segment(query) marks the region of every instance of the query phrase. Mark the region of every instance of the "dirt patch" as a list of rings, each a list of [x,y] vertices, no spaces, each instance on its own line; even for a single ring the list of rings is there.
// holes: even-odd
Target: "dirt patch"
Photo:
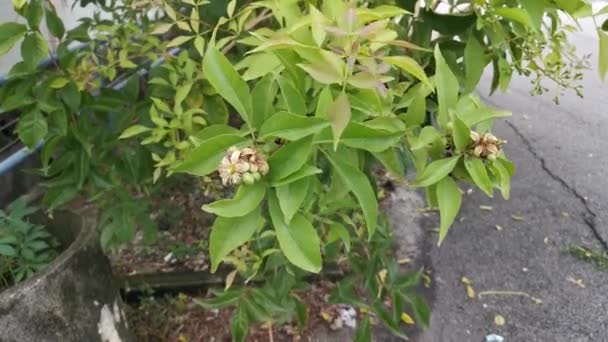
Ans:
[[[215,179],[200,180],[189,176],[168,180],[160,191],[151,196],[152,208],[150,216],[159,226],[159,235],[157,241],[151,245],[144,244],[142,233],[138,233],[134,241],[124,245],[110,253],[110,258],[115,274],[124,275],[139,273],[150,273],[176,271],[202,271],[208,268],[207,242],[214,216],[201,210],[202,205],[216,200],[220,198],[231,196],[230,190],[223,190]]]

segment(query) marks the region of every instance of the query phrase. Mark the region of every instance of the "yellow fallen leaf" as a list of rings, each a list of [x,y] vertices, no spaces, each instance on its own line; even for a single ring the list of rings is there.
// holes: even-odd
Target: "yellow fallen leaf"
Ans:
[[[511,215],[511,218],[516,221],[525,221],[526,219],[525,217],[516,215]]]
[[[422,276],[424,286],[427,288],[429,288],[431,284],[431,279],[429,275],[423,273],[421,276]]]
[[[387,270],[385,269],[383,269],[377,273],[378,276],[381,284],[384,284],[387,276]]]
[[[324,320],[329,322],[330,321],[332,320],[332,316],[329,313],[322,311],[320,315],[321,315],[321,316]]]
[[[180,335],[178,339],[178,342],[187,342],[188,340],[186,336],[184,335]]]
[[[586,287],[583,280],[581,279],[575,279],[571,277],[568,277],[567,280],[573,284],[581,288],[585,288]]]
[[[398,260],[398,264],[401,265],[407,264],[411,262],[412,261],[411,258],[405,257],[406,258],[402,258]]]
[[[465,286],[466,292],[468,297],[472,299],[475,298],[476,294],[474,289],[472,286],[473,283],[472,280],[471,280],[465,276],[463,276],[462,278],[461,276],[461,281]]]
[[[506,322],[505,318],[502,316],[497,314],[494,318],[494,323],[498,326],[503,326]]]
[[[471,285],[467,285],[466,288],[467,296],[472,299],[474,299],[476,295],[475,292],[475,291]]]
[[[415,324],[415,322],[411,316],[404,312],[404,313],[401,314],[401,320],[406,324],[411,325]]]

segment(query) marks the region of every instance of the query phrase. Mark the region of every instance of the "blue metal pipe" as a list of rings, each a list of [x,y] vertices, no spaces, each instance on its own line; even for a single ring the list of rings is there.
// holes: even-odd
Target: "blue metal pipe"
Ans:
[[[34,148],[33,152],[26,147],[24,147],[19,150],[0,162],[0,176],[7,173],[20,164],[29,156],[35,151],[39,150],[43,145],[42,141]]]
[[[0,176],[6,174],[26,160],[30,155],[38,151],[43,146],[44,142],[40,141],[32,151],[25,147],[19,150],[0,162]],[[111,86],[114,90],[119,90],[125,87],[128,81],[128,78]],[[164,63],[165,59],[166,58],[162,57],[150,64],[150,68],[154,68]],[[136,72],[141,77],[146,76],[150,69],[142,68]],[[49,58],[40,64],[43,67],[47,67],[54,59]],[[179,48],[174,48],[169,51],[170,55],[174,56],[178,54],[180,50]],[[0,77],[0,86],[2,86],[6,81],[5,77]]]

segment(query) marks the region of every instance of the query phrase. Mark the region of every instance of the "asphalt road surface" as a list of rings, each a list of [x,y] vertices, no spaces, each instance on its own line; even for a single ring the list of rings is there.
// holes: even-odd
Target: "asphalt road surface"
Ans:
[[[554,105],[551,96],[530,97],[530,80],[515,79],[509,93],[486,96],[490,77],[485,77],[480,92],[487,103],[513,111],[513,117],[497,125],[495,134],[509,141],[505,149],[518,168],[512,183],[512,200],[506,201],[499,198],[489,199],[479,191],[465,197],[461,216],[440,248],[435,246],[436,236],[429,236],[427,247],[432,249],[428,264],[434,272],[434,295],[431,328],[416,339],[426,342],[463,341],[484,341],[487,334],[498,334],[508,341],[551,341],[557,342],[588,341],[608,341],[608,273],[595,270],[593,266],[575,259],[564,250],[571,244],[582,245],[600,250],[606,249],[608,236],[608,84],[601,82],[597,73],[597,38],[589,22],[583,22],[584,32],[575,34],[573,40],[582,54],[592,53],[592,67],[585,75],[583,100],[572,94],[562,97],[559,106]],[[468,298],[461,280],[463,276],[470,279],[477,294],[487,291],[504,291],[472,299]],[[505,318],[505,325],[496,325],[494,321],[496,314]],[[480,206],[492,206],[492,211],[481,210]],[[540,299],[543,303],[537,304],[527,296]]]

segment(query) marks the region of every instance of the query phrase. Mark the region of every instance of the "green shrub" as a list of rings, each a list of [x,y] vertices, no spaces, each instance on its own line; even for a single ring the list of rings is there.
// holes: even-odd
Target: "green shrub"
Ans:
[[[402,334],[398,323],[409,304],[421,324],[428,323],[428,307],[412,290],[421,273],[401,274],[391,252],[391,232],[379,211],[375,169],[382,166],[393,179],[426,193],[429,207],[440,209],[439,244],[445,239],[462,203],[461,183],[476,187],[491,197],[497,189],[504,198],[509,198],[511,177],[516,169],[503,152],[504,141],[491,133],[495,121],[512,115],[508,112],[486,106],[475,93],[486,67],[493,66],[492,90],[507,90],[514,73],[532,77],[534,95],[556,88],[556,99],[569,88],[580,94],[579,80],[586,60],[577,58],[566,37],[573,28],[562,20],[593,15],[587,0],[529,0],[465,1],[402,0],[392,1],[292,0],[243,2],[191,0],[137,1],[81,1],[98,3],[109,18],[94,16],[66,34],[60,27],[50,2],[41,0],[14,0],[28,24],[7,23],[1,25],[0,52],[6,52],[23,36],[23,62],[13,67],[8,84],[0,92],[0,108],[23,112],[17,133],[30,148],[44,138],[42,173],[49,178],[45,203],[52,208],[60,206],[82,191],[102,209],[102,241],[105,247],[132,239],[138,225],[152,239],[155,231],[147,213],[145,200],[154,187],[162,187],[164,178],[179,173],[220,180],[225,187],[234,188],[234,196],[205,205],[202,209],[217,216],[210,233],[209,250],[212,272],[225,267],[229,290],[216,292],[216,298],[200,301],[204,307],[236,306],[232,320],[234,340],[244,340],[250,323],[297,318],[303,325],[306,311],[296,293],[308,284],[308,274],[321,272],[325,264],[346,260],[351,274],[338,283],[333,299],[356,306],[382,320],[395,334]],[[54,69],[35,69],[48,48],[38,29],[44,12],[50,32],[61,40]],[[608,71],[608,37],[600,26],[600,71],[603,77]],[[145,85],[135,71],[161,55],[165,62],[151,70]],[[369,318],[365,318],[357,330],[361,340],[369,339]],[[109,88],[117,79],[128,81],[122,91]],[[68,46],[77,40],[88,45],[73,52]],[[265,281],[261,287],[247,286],[253,280]]]
[[[7,287],[32,277],[34,273],[46,267],[57,255],[58,241],[41,225],[33,224],[26,217],[39,209],[27,206],[23,200],[17,200],[10,205],[6,212],[0,209],[0,289]]]

